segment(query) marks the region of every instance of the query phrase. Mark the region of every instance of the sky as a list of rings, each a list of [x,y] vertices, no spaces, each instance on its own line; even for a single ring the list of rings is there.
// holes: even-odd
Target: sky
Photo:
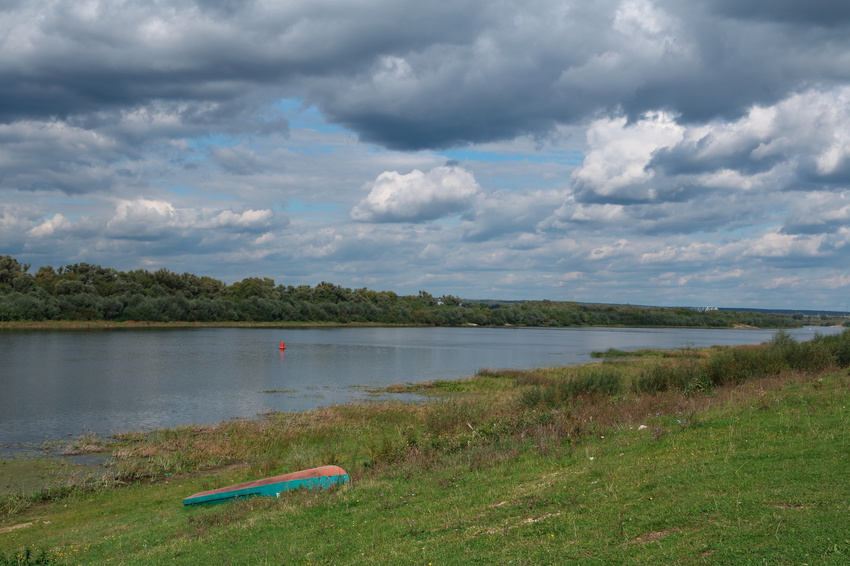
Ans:
[[[850,283],[850,4],[845,0],[415,0],[0,0],[0,251],[36,269],[84,262],[122,270],[158,269],[212,276],[229,284],[250,277],[268,277],[283,285],[315,285],[324,280],[344,287],[501,300],[537,299],[652,305],[848,310]]]

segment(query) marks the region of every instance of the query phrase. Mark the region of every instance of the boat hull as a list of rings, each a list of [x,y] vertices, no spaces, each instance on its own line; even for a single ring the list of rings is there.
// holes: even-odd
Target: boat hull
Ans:
[[[342,485],[350,481],[347,472],[338,466],[324,466],[300,471],[197,493],[183,499],[183,505],[208,504],[219,503],[235,499],[260,496],[279,497],[282,492],[300,489],[324,489],[338,485]]]

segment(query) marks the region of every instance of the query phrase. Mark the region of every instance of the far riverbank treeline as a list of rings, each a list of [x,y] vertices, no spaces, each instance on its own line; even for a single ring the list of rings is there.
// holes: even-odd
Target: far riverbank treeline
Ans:
[[[462,300],[453,296],[436,297],[422,290],[417,295],[401,296],[391,291],[344,288],[326,281],[313,286],[284,286],[269,278],[250,277],[229,285],[211,277],[176,273],[163,269],[152,272],[140,269],[126,272],[81,262],[57,268],[45,266],[30,275],[29,266],[8,255],[0,256],[0,321],[39,321],[56,320],[79,321],[222,322],[281,322],[364,323],[449,326],[471,325],[574,326],[636,326],[729,327],[740,325],[767,328],[799,327],[803,321],[790,315],[720,310],[701,312],[685,308],[641,307],[628,305],[604,305],[546,301],[507,302]]]

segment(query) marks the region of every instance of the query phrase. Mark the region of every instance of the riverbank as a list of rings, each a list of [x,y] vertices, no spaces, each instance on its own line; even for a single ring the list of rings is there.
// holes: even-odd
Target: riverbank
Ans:
[[[90,321],[52,321],[0,321],[0,330],[34,329],[62,330],[69,329],[110,329],[133,328],[300,328],[323,327],[378,327],[413,326],[376,323],[347,323],[325,322],[183,322],[179,321],[169,322],[143,321],[106,321],[102,320]]]
[[[0,556],[31,549],[56,564],[337,563],[356,564],[569,563],[801,563],[840,564],[850,550],[843,528],[850,489],[841,479],[848,464],[850,382],[842,353],[846,337],[805,346],[780,339],[763,348],[714,348],[640,353],[639,357],[607,356],[603,362],[575,368],[521,371],[487,370],[468,380],[419,384],[415,389],[436,396],[432,404],[388,402],[342,405],[300,413],[271,413],[259,419],[124,435],[101,443],[113,452],[112,478],[81,480],[76,487],[55,485],[34,497],[5,496],[0,517]],[[288,493],[278,499],[256,499],[205,508],[184,508],[180,501],[189,494],[219,486],[328,463],[339,464],[352,475],[352,484],[332,491]],[[97,447],[96,438],[78,444]]]
[[[183,322],[179,321],[169,322],[143,321],[62,321],[51,320],[47,321],[0,321],[0,330],[52,330],[146,328],[300,328],[371,327],[430,327],[435,325],[429,324],[399,324],[368,322],[251,322]],[[701,326],[672,326],[656,325],[642,326],[620,325],[599,326],[599,327],[624,328],[706,328]],[[724,327],[714,327],[719,328],[764,330],[764,328],[748,325],[735,324]],[[463,327],[479,327],[475,324],[464,324]],[[510,324],[499,325],[507,328],[517,326]],[[786,328],[803,328],[803,324]]]

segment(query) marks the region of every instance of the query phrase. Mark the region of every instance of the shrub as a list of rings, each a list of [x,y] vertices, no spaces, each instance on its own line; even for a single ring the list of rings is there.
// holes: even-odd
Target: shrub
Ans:
[[[735,348],[724,350],[711,356],[706,365],[707,376],[713,386],[719,386],[732,383],[741,383],[749,379],[765,377],[777,374],[791,366],[785,361],[785,356],[790,352],[791,348],[775,349],[771,347],[765,349],[749,349]],[[792,348],[796,349],[796,343]]]
[[[791,334],[785,330],[778,330],[768,343],[769,349],[780,352],[786,355],[793,354],[798,344]]]
[[[713,371],[721,375],[726,375],[726,371],[712,368],[710,363],[714,356],[708,360],[680,358],[676,363],[662,363],[647,368],[632,379],[631,389],[636,393],[659,393],[663,391],[680,391],[687,394],[710,392],[717,384],[713,378]]]
[[[621,372],[617,369],[610,366],[601,366],[586,373],[580,373],[572,378],[567,380],[562,380],[557,383],[556,387],[564,392],[560,396],[569,399],[585,393],[605,395],[615,395],[621,393],[623,389],[623,380]]]
[[[798,345],[795,355],[789,362],[790,367],[798,370],[815,372],[825,370],[835,365],[836,361],[835,356],[828,346],[822,342],[816,341],[810,341]]]
[[[780,356],[790,368],[802,371],[822,371],[836,364],[841,337],[844,333],[836,341],[828,341],[818,335],[814,340],[801,343],[797,343],[787,331],[779,330],[768,344],[768,350]]]
[[[612,396],[620,393],[624,390],[622,373],[619,367],[613,366],[596,366],[587,371],[581,371],[565,376],[542,376],[538,374],[533,377],[526,376],[522,384],[532,385],[521,393],[520,401],[524,406],[532,407],[542,404],[553,406],[568,404],[577,397],[583,395],[597,395]]]
[[[846,330],[840,334],[828,336],[816,335],[812,343],[821,345],[829,351],[833,358],[834,363],[840,367],[846,367],[850,366],[850,330]]]
[[[701,361],[693,360],[682,360],[676,363],[669,363],[659,364],[648,368],[638,374],[632,381],[631,388],[635,393],[656,393],[671,390],[681,391],[688,393],[711,390],[713,385],[704,365]]]

